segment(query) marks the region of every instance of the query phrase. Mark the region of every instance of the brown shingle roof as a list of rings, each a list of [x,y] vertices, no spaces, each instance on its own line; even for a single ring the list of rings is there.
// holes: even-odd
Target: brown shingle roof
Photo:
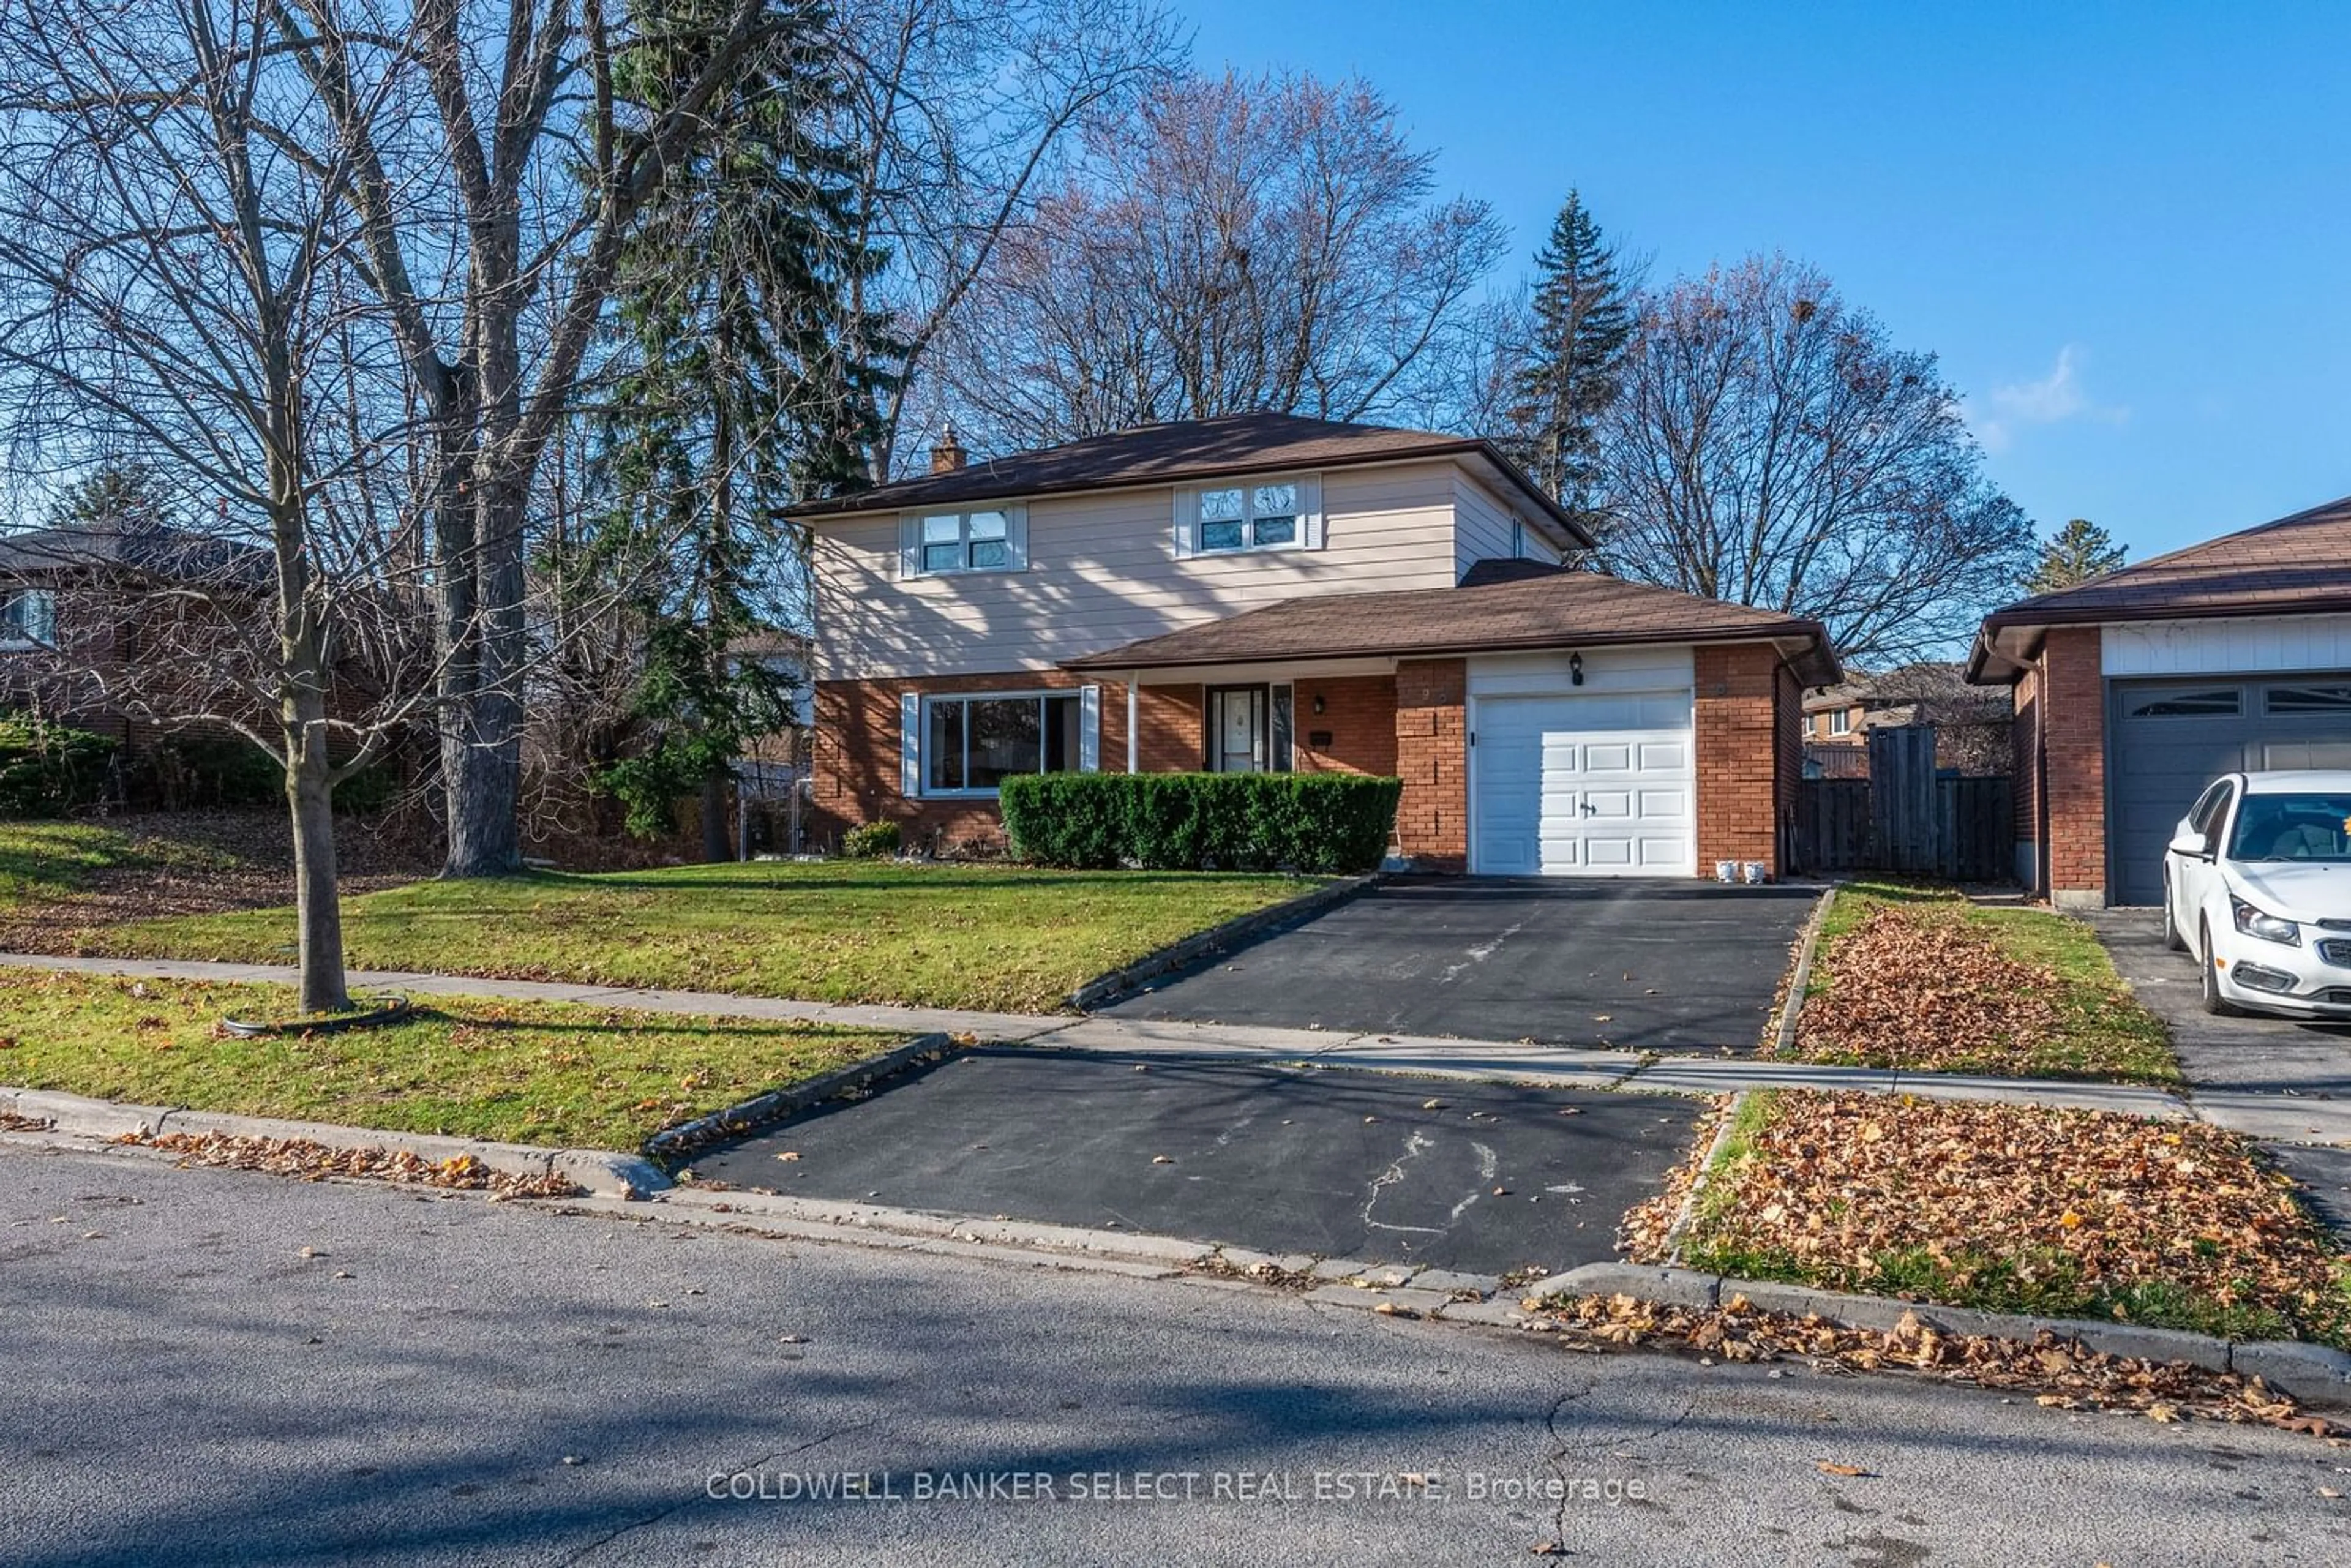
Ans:
[[[1970,679],[2012,677],[2016,638],[2001,634],[2060,624],[2090,624],[2116,621],[2310,613],[2351,611],[2351,497],[2144,561],[2070,588],[2043,594],[1995,611],[1985,618],[1968,666]]]
[[[1841,674],[1821,622],[1583,571],[1552,571],[1520,579],[1456,588],[1302,597],[1066,662],[1072,670],[1102,670],[1332,658],[1665,643],[1780,640],[1802,644],[1792,656],[1804,685],[1832,684]]]
[[[795,506],[789,512],[795,520],[816,520],[874,510],[900,510],[986,499],[1006,499],[1134,486],[1171,484],[1245,473],[1290,469],[1327,469],[1426,456],[1456,455],[1478,459],[1578,545],[1592,542],[1583,529],[1489,441],[1430,432],[1260,413],[1144,425],[1044,449],[986,460],[944,473],[916,476],[852,495]]]

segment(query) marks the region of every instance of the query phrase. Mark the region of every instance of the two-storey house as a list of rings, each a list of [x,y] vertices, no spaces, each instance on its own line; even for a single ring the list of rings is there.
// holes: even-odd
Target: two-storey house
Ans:
[[[1008,774],[1040,770],[1344,770],[1404,779],[1395,848],[1422,865],[1491,874],[1711,874],[1717,861],[1758,862],[1783,873],[1801,758],[1801,692],[1840,676],[1819,623],[1562,568],[1562,559],[1592,541],[1489,442],[1437,434],[1260,414],[1152,425],[977,465],[945,440],[926,475],[794,511],[813,532],[818,590],[814,804],[825,830],[893,819],[918,841],[957,841],[999,833],[995,790]]]

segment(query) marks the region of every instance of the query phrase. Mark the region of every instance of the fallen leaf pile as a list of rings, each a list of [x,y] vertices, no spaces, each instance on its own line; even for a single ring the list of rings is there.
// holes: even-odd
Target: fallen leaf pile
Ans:
[[[1834,944],[1834,984],[1806,1001],[1799,1018],[1793,1055],[1800,1060],[1932,1070],[1979,1069],[2010,1057],[2009,1071],[2026,1071],[2031,1051],[2057,1034],[2065,1019],[2053,998],[2061,984],[2052,973],[2009,958],[1988,938],[1957,921],[1880,908]]]
[[[0,1113],[0,1132],[19,1133],[41,1132],[49,1130],[54,1124],[52,1120],[46,1118],[20,1116],[12,1113]]]
[[[1731,1114],[1735,1100],[1726,1097],[1717,1100],[1694,1128],[1693,1153],[1668,1171],[1661,1191],[1630,1209],[1620,1224],[1617,1249],[1639,1261],[1665,1261],[1668,1260],[1672,1229],[1692,1194],[1723,1117]]]
[[[1883,1291],[1888,1257],[1923,1260],[1962,1303],[1978,1275],[1998,1268],[2020,1285],[2073,1289],[2102,1301],[2140,1287],[2172,1287],[2225,1305],[2273,1311],[2304,1337],[2339,1338],[2351,1330],[2351,1301],[2341,1276],[2347,1264],[2299,1201],[2294,1183],[2260,1160],[2245,1139],[2210,1125],[2088,1112],[1868,1094],[1787,1092],[1778,1095],[1746,1158],[1712,1179],[1729,1184],[1729,1202],[1712,1203],[1683,1243],[1692,1261],[1764,1255],[1787,1260],[1805,1281],[1835,1289]],[[1662,1260],[1656,1207],[1627,1220],[1625,1246],[1639,1261]]]
[[[562,1197],[579,1196],[583,1189],[559,1176],[527,1176],[498,1171],[469,1154],[436,1163],[406,1150],[395,1151],[379,1147],[341,1149],[302,1139],[278,1139],[216,1134],[166,1134],[160,1136],[122,1138],[120,1142],[137,1144],[180,1155],[183,1164],[244,1169],[312,1181],[339,1177],[358,1177],[454,1189],[485,1190],[498,1199]]]
[[[1945,1381],[1998,1390],[2032,1393],[2042,1406],[2064,1408],[2135,1410],[2160,1422],[2188,1417],[2270,1425],[2318,1437],[2338,1437],[2344,1428],[2304,1411],[2289,1396],[2255,1377],[2095,1352],[2045,1331],[2032,1341],[1944,1333],[1927,1313],[1906,1312],[1892,1331],[1847,1328],[1813,1316],[1763,1312],[1736,1295],[1719,1309],[1675,1308],[1617,1293],[1528,1302],[1531,1323],[1576,1348],[1630,1348],[1646,1345],[1687,1350],[1726,1361],[1761,1363],[1801,1358],[1820,1365],[1865,1370],[1916,1371]]]

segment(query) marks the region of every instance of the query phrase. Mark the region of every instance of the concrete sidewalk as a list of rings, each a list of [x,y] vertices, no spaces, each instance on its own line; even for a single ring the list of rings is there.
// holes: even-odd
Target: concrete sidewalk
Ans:
[[[831,1024],[1092,1053],[1303,1062],[1315,1067],[1479,1081],[1712,1095],[1763,1087],[1860,1091],[2198,1119],[2271,1142],[2351,1146],[2351,1099],[2209,1088],[2179,1093],[2148,1086],[1962,1076],[1719,1057],[1681,1057],[1448,1038],[1067,1015],[1040,1015],[810,1002],[716,993],[354,970],[350,984],[363,989],[566,1002],[651,1011]],[[121,959],[0,953],[0,965],[120,976],[238,982],[292,982],[292,967],[176,960]]]

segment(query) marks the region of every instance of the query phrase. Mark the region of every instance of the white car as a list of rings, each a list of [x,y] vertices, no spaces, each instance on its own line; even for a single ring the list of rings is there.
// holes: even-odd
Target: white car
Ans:
[[[2192,952],[2200,963],[2205,1010],[2224,1016],[2253,1009],[2306,1018],[2351,1020],[2351,771],[2235,772],[2214,780],[2179,825],[2165,855],[2165,938],[2172,950]]]

